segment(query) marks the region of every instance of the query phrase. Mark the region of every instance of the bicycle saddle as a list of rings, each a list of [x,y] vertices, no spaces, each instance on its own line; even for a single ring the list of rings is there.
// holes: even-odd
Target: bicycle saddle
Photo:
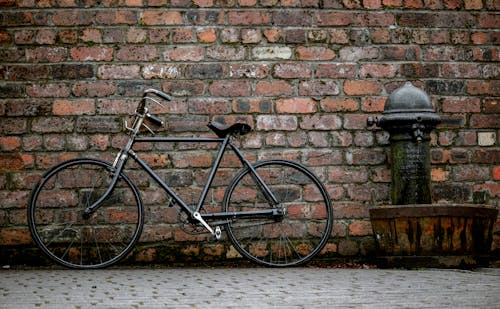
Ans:
[[[218,137],[223,138],[227,136],[228,135],[244,135],[250,132],[251,131],[251,127],[247,124],[242,122],[238,122],[228,126],[218,122],[210,121],[207,125]]]

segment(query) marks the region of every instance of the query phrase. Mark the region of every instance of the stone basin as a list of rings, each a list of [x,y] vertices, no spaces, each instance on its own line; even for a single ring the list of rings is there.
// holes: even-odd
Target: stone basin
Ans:
[[[493,229],[498,213],[498,209],[494,207],[474,204],[414,204],[410,205],[388,205],[377,206],[370,209],[370,217],[379,258],[381,264],[390,267],[399,266],[422,267],[468,267],[483,266],[491,252]]]

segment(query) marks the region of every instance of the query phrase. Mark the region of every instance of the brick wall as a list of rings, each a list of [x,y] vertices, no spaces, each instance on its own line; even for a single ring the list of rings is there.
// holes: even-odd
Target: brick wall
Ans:
[[[388,136],[384,131],[366,128],[366,117],[381,114],[387,95],[408,80],[428,93],[443,121],[433,135],[432,144],[433,197],[435,201],[470,202],[475,191],[487,191],[490,196],[489,204],[498,205],[500,200],[500,90],[499,73],[500,9],[498,1],[492,0],[217,0],[82,0],[0,0],[0,246],[31,246],[25,215],[29,191],[44,170],[62,160],[79,156],[89,156],[111,159],[125,140],[123,121],[132,112],[144,88],[155,87],[173,95],[175,99],[165,110],[154,109],[168,123],[162,133],[209,135],[205,125],[211,118],[229,122],[239,119],[247,120],[255,130],[241,142],[249,157],[283,156],[300,161],[313,168],[327,186],[334,204],[336,220],[330,250],[341,256],[368,255],[374,247],[368,213],[371,188],[375,189],[378,204],[389,201],[390,171],[388,161]],[[145,145],[144,155],[160,173],[174,167],[177,174],[195,166],[197,178],[204,176],[213,156],[206,146],[178,145],[174,148]],[[222,244],[189,242],[200,238],[183,235],[174,224],[176,214],[172,218],[159,222],[154,215],[148,215],[142,244],[160,241],[178,247],[181,255],[224,256]],[[151,184],[141,184],[148,211],[166,199]],[[160,256],[152,246],[138,256],[146,261]],[[208,204],[216,205],[221,199],[214,193]],[[500,239],[497,235],[493,249],[500,248]]]

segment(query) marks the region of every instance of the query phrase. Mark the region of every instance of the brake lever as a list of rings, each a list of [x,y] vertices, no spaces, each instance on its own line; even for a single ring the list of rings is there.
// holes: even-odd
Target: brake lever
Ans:
[[[145,99],[148,99],[158,104],[164,108],[166,108],[166,106],[159,102],[159,101],[152,98],[148,96],[146,96]]]

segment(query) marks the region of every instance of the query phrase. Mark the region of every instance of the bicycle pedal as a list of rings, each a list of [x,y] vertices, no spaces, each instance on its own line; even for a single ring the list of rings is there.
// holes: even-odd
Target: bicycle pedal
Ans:
[[[218,225],[215,229],[215,231],[214,235],[216,240],[220,240],[222,233],[221,229]]]

